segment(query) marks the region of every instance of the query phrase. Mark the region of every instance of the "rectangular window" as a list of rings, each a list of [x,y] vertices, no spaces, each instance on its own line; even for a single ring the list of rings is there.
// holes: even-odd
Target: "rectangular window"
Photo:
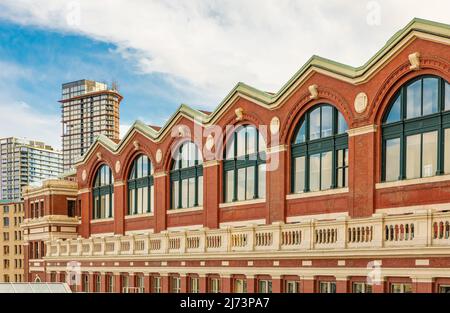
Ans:
[[[336,293],[336,283],[334,282],[319,282],[319,293]]]
[[[234,170],[232,170],[226,172],[226,197],[225,202],[229,203],[233,201],[234,195]]]
[[[134,212],[136,212],[138,214],[142,213],[143,198],[144,198],[143,192],[143,188],[138,188],[137,191],[137,206]]]
[[[320,154],[310,155],[310,165],[309,190],[312,191],[319,191],[320,189]]]
[[[421,135],[420,134],[416,135],[410,136],[407,137],[406,158],[406,179],[416,178],[420,178],[420,173],[421,163],[420,165],[421,151],[420,147],[421,145]]]
[[[193,293],[199,293],[199,278],[195,277],[190,277],[190,292]]]
[[[210,278],[209,283],[210,281],[210,292],[213,293],[220,293],[220,279],[218,278]]]
[[[153,292],[156,293],[161,293],[162,289],[161,291],[161,277],[153,277]]]
[[[430,132],[428,133],[424,133],[423,136],[422,159],[422,177],[426,177],[435,176],[437,171],[437,162],[438,140],[438,132]]]
[[[269,280],[259,280],[258,283],[258,292],[261,293],[272,293],[272,282]]]
[[[187,208],[188,206],[188,190],[189,186],[188,183],[188,179],[184,179],[180,182],[182,183],[181,186],[181,207],[183,208]]]
[[[180,293],[181,291],[181,281],[180,277],[171,277],[171,289],[172,293]]]
[[[188,198],[188,202],[187,207],[189,207],[190,208],[195,206],[195,178],[189,178],[188,181],[189,187]]]
[[[245,179],[246,169],[244,168],[240,169],[238,169],[238,173],[237,190],[237,200],[240,201],[245,200],[245,191],[246,193]]]
[[[332,113],[333,108],[329,106],[325,106],[321,107],[322,114],[321,119],[321,128],[322,126],[321,133],[321,137],[323,138],[328,137],[332,135],[332,126],[333,122]]]
[[[235,279],[234,282],[234,292],[237,293],[246,293],[247,291],[247,283],[246,279]]]
[[[327,190],[331,188],[332,186],[332,152],[321,153],[321,190]]]
[[[439,293],[450,293],[450,285],[440,285],[439,288]]]
[[[285,284],[285,293],[298,293],[298,282],[296,281],[286,281]]]
[[[246,181],[246,200],[254,199],[255,194],[254,189],[255,191],[255,169],[252,165],[252,167],[247,167],[246,170],[246,176],[247,174]]]
[[[110,274],[111,275],[107,275],[107,292],[112,293],[114,293],[114,275]]]
[[[97,274],[96,276],[95,274],[95,289],[94,291],[98,293],[101,292],[101,274]]]
[[[348,185],[348,149],[343,149],[345,150],[338,150],[337,153],[337,186],[338,188],[347,187]]]
[[[154,212],[154,187],[153,184],[150,188],[150,212]]]
[[[179,187],[179,181],[173,181],[172,184],[172,207],[173,209],[177,209],[179,206],[179,190],[178,185]]]
[[[400,283],[395,283],[391,285],[391,293],[412,293],[412,285],[407,283],[406,284]]]
[[[9,227],[9,222],[10,224],[9,217],[4,217],[3,220],[3,226],[5,227]]]
[[[300,193],[304,192],[305,186],[305,157],[303,156],[301,157],[295,158],[295,165],[294,163],[295,171],[295,175],[294,192],[296,193]]]
[[[394,139],[386,140],[385,170],[385,181],[397,181],[400,176],[400,138],[396,138]]]
[[[446,128],[448,129],[445,129],[445,135],[444,133],[445,138],[444,147],[444,158],[445,162],[444,166],[444,170],[446,174],[450,174],[450,128]]]
[[[366,283],[362,282],[354,282],[352,285],[352,292],[355,293],[372,293],[372,286]]]
[[[266,164],[262,164],[258,166],[258,198],[264,199],[266,196]]]
[[[438,112],[438,90],[439,80],[436,78],[424,78],[423,81],[423,115],[426,115]]]
[[[310,113],[310,122],[309,139],[312,140],[320,138],[321,131],[320,128],[320,121],[321,123],[320,116],[320,109],[316,109]]]

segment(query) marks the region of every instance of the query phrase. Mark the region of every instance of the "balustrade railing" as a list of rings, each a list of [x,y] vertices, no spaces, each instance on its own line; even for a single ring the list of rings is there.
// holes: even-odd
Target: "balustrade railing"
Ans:
[[[127,255],[168,254],[221,252],[274,251],[297,251],[357,249],[362,248],[421,247],[450,245],[450,212],[436,212],[425,211],[412,214],[396,215],[375,214],[369,218],[351,219],[347,217],[327,221],[310,220],[291,224],[275,223],[271,225],[238,227],[231,227],[220,229],[206,229],[172,232],[165,232],[154,234],[138,234],[123,236],[111,236],[103,238],[98,238],[63,240],[52,241],[47,243],[47,257]]]

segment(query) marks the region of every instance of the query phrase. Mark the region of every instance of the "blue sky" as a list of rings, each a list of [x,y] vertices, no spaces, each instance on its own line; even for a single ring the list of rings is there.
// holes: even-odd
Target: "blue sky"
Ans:
[[[61,83],[85,78],[108,82],[117,81],[124,99],[121,106],[121,129],[123,133],[136,119],[155,125],[163,125],[182,102],[200,109],[213,110],[238,81],[242,81],[262,90],[275,92],[314,54],[354,66],[360,66],[382,47],[391,36],[415,17],[449,23],[450,1],[444,0],[410,0],[406,6],[404,1],[376,0],[244,0],[240,1],[222,0],[98,0],[0,0],[0,137],[15,136],[45,141],[59,149],[61,132],[59,100]]]

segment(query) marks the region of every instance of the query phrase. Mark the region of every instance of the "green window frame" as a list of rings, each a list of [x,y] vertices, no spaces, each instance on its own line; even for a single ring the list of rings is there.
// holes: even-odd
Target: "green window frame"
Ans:
[[[411,80],[400,87],[387,109],[382,122],[382,167],[381,180],[384,182],[427,177],[450,173],[450,84],[442,78],[434,75],[422,75]],[[417,161],[408,163],[412,158],[415,151]]]
[[[224,202],[227,203],[256,199],[264,199],[266,195],[266,145],[264,139],[256,127],[252,125],[244,125],[236,128],[228,141],[224,152],[223,173],[223,182],[224,186],[223,190]]]
[[[173,165],[170,173],[171,191],[171,203],[170,207],[172,210],[185,208],[198,207],[203,205],[203,165],[202,154],[196,145],[192,142],[186,142],[178,147],[173,157]]]
[[[110,167],[104,164],[98,168],[94,181],[93,192],[93,219],[99,219],[112,218],[114,214],[114,179]]]
[[[153,168],[150,159],[145,155],[138,155],[133,162],[129,175],[128,182],[128,215],[135,215],[149,213],[153,212],[154,204],[154,185]]]
[[[295,133],[291,146],[291,193],[306,193],[306,192],[340,188],[348,187],[348,170],[349,166],[348,157],[348,126],[343,116],[338,109],[329,104],[323,103],[309,109],[300,120]],[[313,170],[316,177],[315,181],[311,181]]]

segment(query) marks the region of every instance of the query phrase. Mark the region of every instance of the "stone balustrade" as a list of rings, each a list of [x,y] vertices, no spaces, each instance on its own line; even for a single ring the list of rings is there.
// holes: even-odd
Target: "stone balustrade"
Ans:
[[[127,256],[150,255],[172,255],[233,252],[238,253],[257,251],[316,251],[379,248],[446,246],[450,244],[450,212],[433,212],[425,210],[412,214],[392,215],[376,214],[367,218],[351,219],[347,217],[324,221],[312,220],[289,224],[277,223],[259,226],[254,225],[243,227],[231,227],[219,229],[206,229],[171,232],[167,231],[155,234],[138,234],[121,236],[95,237],[87,239],[80,238],[47,242],[47,258],[105,256],[122,255]]]

